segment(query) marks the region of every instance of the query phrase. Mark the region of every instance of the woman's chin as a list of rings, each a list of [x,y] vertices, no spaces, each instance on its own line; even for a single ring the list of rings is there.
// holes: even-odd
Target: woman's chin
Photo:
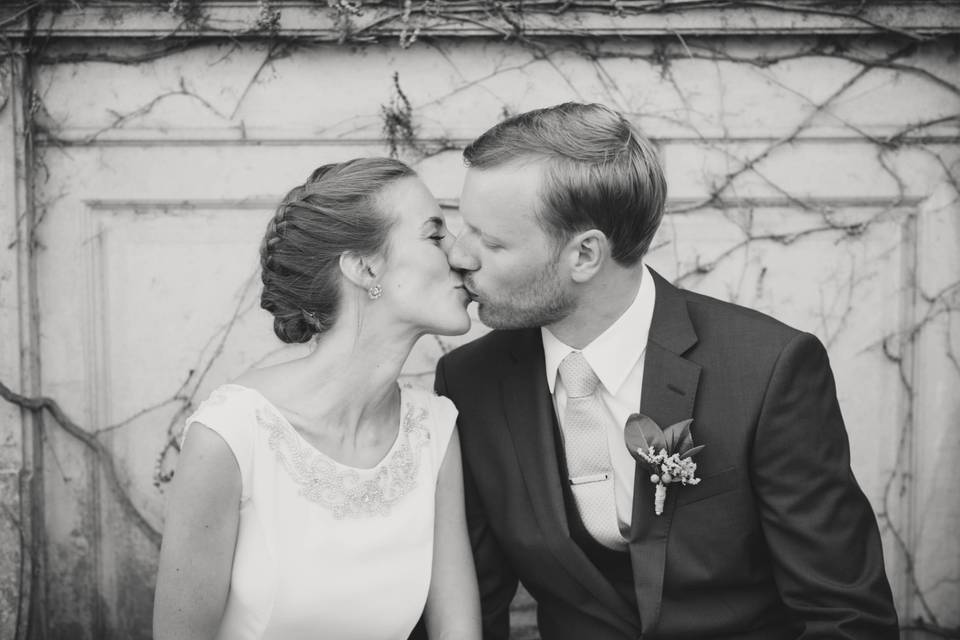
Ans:
[[[464,310],[463,318],[444,323],[435,327],[429,332],[437,335],[450,336],[462,335],[468,332],[471,327],[471,320]]]

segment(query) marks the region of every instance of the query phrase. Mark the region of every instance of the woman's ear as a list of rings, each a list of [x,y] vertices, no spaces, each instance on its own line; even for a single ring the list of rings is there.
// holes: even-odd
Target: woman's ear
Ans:
[[[381,266],[378,261],[368,257],[363,256],[355,252],[350,251],[341,254],[339,261],[340,270],[348,281],[360,288],[365,290],[376,284],[379,278],[379,271]]]
[[[576,282],[581,283],[589,281],[598,273],[609,255],[609,242],[604,233],[596,229],[592,229],[577,234],[570,239],[567,246],[567,253],[569,257],[570,277]]]

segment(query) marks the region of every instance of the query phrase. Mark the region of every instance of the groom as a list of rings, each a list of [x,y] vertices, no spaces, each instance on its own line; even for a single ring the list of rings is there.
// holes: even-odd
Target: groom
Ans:
[[[600,105],[565,104],[518,115],[488,130],[464,151],[468,169],[460,203],[465,228],[450,253],[451,266],[461,271],[482,321],[497,330],[444,356],[437,366],[436,389],[457,403],[464,464],[468,519],[482,598],[485,639],[509,637],[509,605],[520,580],[537,601],[539,630],[544,640],[610,640],[670,638],[769,640],[804,638],[896,639],[899,635],[874,514],[850,471],[848,442],[826,353],[819,340],[757,312],[673,287],[642,261],[662,217],[666,186],[654,149],[622,116]],[[656,514],[652,473],[624,445],[625,423],[638,412],[663,428],[690,418],[699,484],[668,483],[661,514]]]

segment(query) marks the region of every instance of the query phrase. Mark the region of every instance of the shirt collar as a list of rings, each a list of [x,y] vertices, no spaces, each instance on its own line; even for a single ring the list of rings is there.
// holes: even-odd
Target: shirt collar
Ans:
[[[609,393],[615,396],[643,353],[647,343],[655,302],[655,286],[649,269],[644,265],[639,289],[633,302],[612,325],[580,351]],[[544,351],[546,376],[550,392],[554,393],[559,363],[574,349],[558,339],[546,327],[540,327]]]

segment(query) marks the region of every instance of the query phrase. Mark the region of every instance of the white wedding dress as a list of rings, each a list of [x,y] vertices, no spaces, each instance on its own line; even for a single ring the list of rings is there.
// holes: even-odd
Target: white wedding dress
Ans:
[[[341,465],[311,446],[267,399],[251,388],[226,384],[215,390],[186,423],[201,423],[221,435],[237,458],[242,480],[239,527],[227,606],[218,637],[222,640],[298,640],[305,639],[364,640],[406,639],[423,611],[431,575],[436,478],[455,424],[456,410],[449,400],[421,390],[401,389],[401,422],[396,442],[378,465],[368,470]]]

